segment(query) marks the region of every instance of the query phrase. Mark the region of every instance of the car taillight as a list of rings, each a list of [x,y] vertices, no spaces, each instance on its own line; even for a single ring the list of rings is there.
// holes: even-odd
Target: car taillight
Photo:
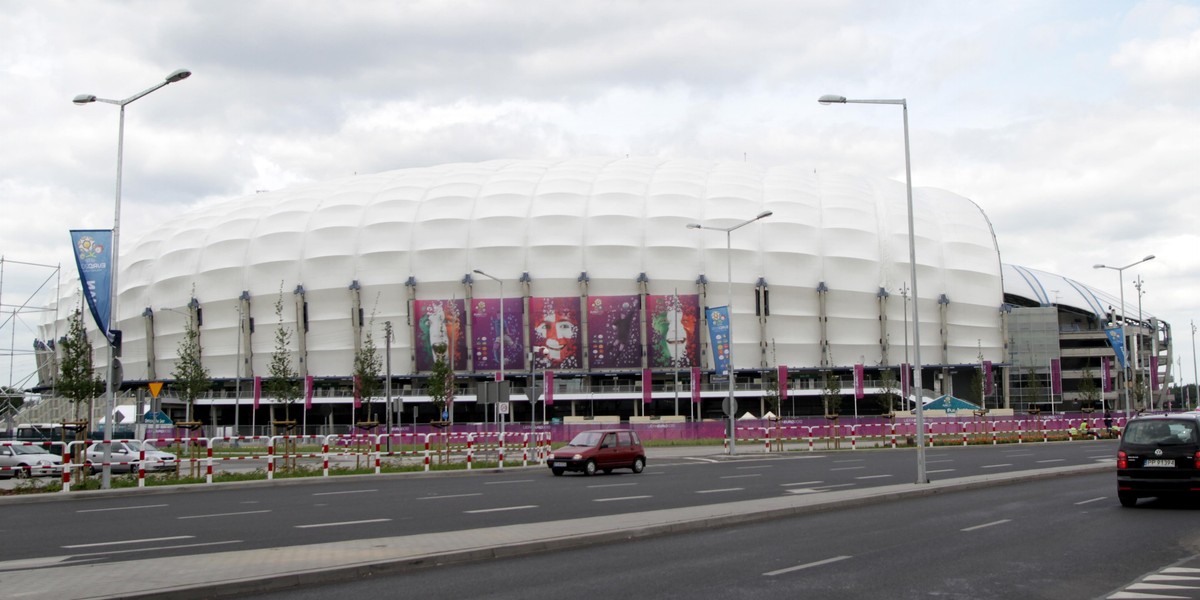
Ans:
[[[1200,470],[1200,451],[1197,451],[1194,456],[1194,467],[1195,469]]]
[[[1118,469],[1124,469],[1128,468],[1128,464],[1127,455],[1125,451],[1118,451],[1117,464]],[[1197,461],[1200,462],[1200,453],[1197,453]]]

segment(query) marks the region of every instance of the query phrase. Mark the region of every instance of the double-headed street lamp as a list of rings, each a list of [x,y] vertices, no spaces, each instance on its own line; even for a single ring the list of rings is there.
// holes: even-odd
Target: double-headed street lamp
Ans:
[[[823,105],[853,103],[898,105],[902,107],[905,158],[910,269],[913,303],[912,312],[913,320],[914,370],[914,382],[917,393],[916,404],[917,454],[917,484],[928,483],[925,465],[925,450],[922,372],[919,317],[919,302],[915,248],[915,235],[909,140],[908,113],[906,99],[851,99],[838,95],[824,95],[819,98],[818,102]]]
[[[1122,375],[1124,412],[1126,420],[1130,417],[1128,351],[1129,344],[1126,329],[1126,318],[1123,283],[1123,271],[1137,265],[1155,259],[1155,255],[1148,255],[1142,259],[1121,267],[1115,267],[1102,264],[1095,264],[1093,269],[1110,269],[1118,272],[1120,288],[1120,297],[1122,356],[1120,356],[1122,364]]]
[[[116,350],[111,331],[115,328],[117,315],[119,228],[121,203],[125,106],[169,84],[184,80],[191,75],[191,70],[179,69],[170,74],[160,83],[123,100],[102,99],[94,95],[82,94],[76,96],[72,101],[78,105],[100,102],[117,105],[120,109],[117,160],[117,170],[111,259],[110,302],[108,320],[109,331],[102,332],[109,341],[109,361],[106,380],[107,417],[103,435],[104,445],[102,488],[109,489],[111,480],[111,433],[115,411],[114,388]]]
[[[727,304],[726,308],[728,315],[728,346],[729,350],[728,365],[728,411],[729,447],[730,454],[736,454],[736,445],[735,416],[736,412],[735,383],[733,360],[733,338],[732,323],[733,319],[732,298],[732,269],[731,232],[749,224],[772,215],[773,211],[763,211],[753,218],[725,228],[710,226],[703,226],[697,223],[691,223],[686,226],[690,229],[706,229],[725,232],[727,239]]]

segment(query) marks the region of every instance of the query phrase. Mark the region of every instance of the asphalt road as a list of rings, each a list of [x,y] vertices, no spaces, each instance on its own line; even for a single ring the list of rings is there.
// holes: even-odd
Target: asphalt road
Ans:
[[[426,569],[410,573],[252,596],[256,600],[330,600],[375,597],[420,597],[426,600],[472,598],[524,600],[530,598],[697,598],[716,599],[809,598],[850,599],[875,598],[1067,599],[1084,598],[1200,598],[1200,505],[1147,501],[1134,510],[1119,507],[1111,474],[1058,478],[830,511],[757,524],[637,540],[519,558]]]
[[[862,451],[827,453],[794,452],[781,457],[745,453],[735,459],[684,456],[652,460],[642,475],[618,471],[610,475],[553,477],[545,467],[454,475],[370,475],[271,485],[235,485],[194,488],[187,493],[142,492],[111,497],[72,496],[64,500],[4,505],[0,536],[21,542],[0,545],[0,571],[19,565],[90,563],[418,534],[626,513],[912,482],[916,476],[914,451]],[[1066,443],[934,448],[927,452],[928,475],[933,479],[1113,461],[1116,446],[1110,440]]]

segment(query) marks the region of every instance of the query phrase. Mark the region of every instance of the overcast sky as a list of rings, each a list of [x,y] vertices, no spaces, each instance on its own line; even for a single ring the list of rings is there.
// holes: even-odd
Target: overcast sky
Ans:
[[[179,67],[193,74],[127,107],[121,246],[188,207],[309,181],[457,161],[623,155],[741,161],[904,178],[901,114],[897,106],[820,106],[815,99],[828,92],[855,98],[908,98],[913,184],[949,190],[978,202],[994,225],[1003,261],[1053,272],[1118,295],[1118,274],[1092,264],[1125,265],[1153,253],[1157,259],[1126,272],[1126,303],[1136,311],[1135,275],[1145,277],[1143,309],[1172,323],[1187,382],[1193,381],[1191,328],[1200,292],[1200,6],[1197,0],[1112,1],[834,0],[594,1],[313,1],[77,2],[0,0],[0,252],[4,258],[0,347],[30,348],[36,316],[9,317],[51,273],[12,261],[60,264],[73,273],[67,229],[112,227],[118,109],[110,104],[72,105],[77,93],[121,100],[149,87]],[[25,385],[33,362],[5,357],[0,382]]]

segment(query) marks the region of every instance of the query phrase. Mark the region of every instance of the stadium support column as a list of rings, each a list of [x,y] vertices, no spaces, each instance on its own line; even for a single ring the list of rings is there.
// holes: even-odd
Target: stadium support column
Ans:
[[[142,313],[144,319],[146,343],[146,365],[147,381],[153,381],[157,380],[156,368],[155,335],[154,311],[148,306]]]
[[[531,372],[535,369],[537,354],[537,350],[531,346],[530,327],[530,308],[531,286],[531,278],[528,272],[523,272],[518,281],[521,287],[522,301],[522,326],[521,330],[522,340],[522,346],[529,355],[530,361],[529,367]]]
[[[884,286],[880,286],[877,295],[879,306],[880,338],[881,366],[886,366],[890,365],[889,358],[889,352],[890,340],[887,331],[888,320],[887,317],[887,305],[889,294]]]
[[[251,343],[253,331],[253,321],[250,311],[251,307],[249,291],[244,290],[239,298],[239,312],[241,344],[241,363],[238,367],[239,373],[238,378],[247,378],[252,380],[254,376],[253,367],[253,352]]]
[[[949,369],[948,342],[948,313],[950,301],[945,294],[941,294],[938,299],[939,309],[939,317],[941,333],[942,390],[943,394],[953,395],[953,387]]]
[[[641,357],[641,368],[645,369],[649,367],[648,339],[649,336],[644,333],[648,331],[646,319],[647,316],[646,309],[648,290],[648,277],[644,272],[639,274],[637,279],[639,294],[639,331],[644,335],[640,335]]]
[[[294,291],[294,297],[296,312],[296,329],[298,345],[298,354],[297,367],[298,375],[302,380],[308,375],[307,356],[307,346],[306,337],[308,330],[308,308],[306,298],[306,293],[302,285],[297,285]]]
[[[1011,311],[1011,306],[1005,305],[1001,305],[1000,312],[1000,317],[1003,359],[1006,363],[1011,362],[1009,351],[1010,344],[1009,331],[1009,319]],[[1011,367],[1005,366],[1001,368],[1002,373],[1001,382],[1001,392],[1003,396],[1003,408],[1007,409],[1011,409],[1011,379],[1010,381]]]
[[[358,281],[354,280],[348,287],[351,303],[351,311],[350,320],[352,332],[352,336],[355,356],[361,351],[362,345],[363,312],[361,301],[361,289]]]
[[[582,367],[585,373],[589,371],[590,367],[590,359],[589,344],[590,336],[589,332],[588,305],[589,288],[590,278],[585,270],[577,278],[580,288],[579,292],[581,297],[580,326],[580,347],[584,349],[581,353]]]
[[[473,299],[473,276],[469,273],[464,275],[461,282],[464,287],[465,300],[464,305],[466,309],[464,316],[464,322],[465,339],[468,340],[467,345],[468,349],[466,355],[467,360],[466,369],[469,372],[474,372],[474,356],[475,352],[471,342],[474,340],[472,311]],[[500,335],[503,336],[503,298],[501,298],[500,318],[501,326]]]
[[[414,331],[414,324],[413,313],[415,305],[417,281],[412,275],[405,282],[407,297],[406,302],[407,328],[411,337]],[[416,362],[416,346],[415,339],[411,339],[409,346],[410,362],[409,373],[417,373]]]
[[[708,305],[707,300],[707,285],[708,281],[705,275],[701,274],[696,280],[697,292],[699,296],[699,305],[701,312],[699,338],[700,336],[700,366],[702,370],[708,370],[709,344],[708,318],[706,314]]]
[[[830,347],[827,328],[827,297],[829,289],[822,280],[816,289],[818,296],[820,348],[821,356],[820,365],[823,369],[831,367]]]
[[[756,313],[759,323],[760,368],[766,368],[769,366],[767,354],[769,342],[767,335],[767,326],[769,315],[769,292],[768,285],[765,278],[760,277],[756,283]],[[760,409],[760,414],[764,413]]]

